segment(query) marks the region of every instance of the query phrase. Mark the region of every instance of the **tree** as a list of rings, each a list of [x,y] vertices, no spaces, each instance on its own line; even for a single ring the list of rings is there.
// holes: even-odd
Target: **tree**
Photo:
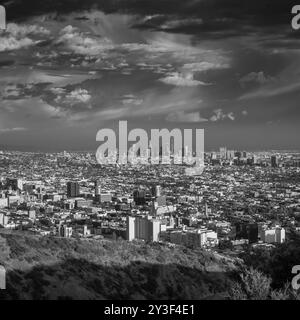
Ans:
[[[252,268],[243,271],[240,277],[239,281],[234,284],[230,291],[230,295],[231,299],[236,300],[267,300],[269,297],[271,289],[271,278],[267,277],[262,273]]]
[[[230,299],[235,300],[300,300],[300,294],[291,289],[290,283],[286,283],[283,289],[277,290],[273,290],[271,286],[272,279],[261,272],[251,268],[243,270],[238,281],[233,284],[229,291],[229,295]]]
[[[231,250],[233,249],[233,245],[231,241],[229,240],[223,240],[225,241],[221,241],[219,244],[219,249],[224,250],[228,249]]]

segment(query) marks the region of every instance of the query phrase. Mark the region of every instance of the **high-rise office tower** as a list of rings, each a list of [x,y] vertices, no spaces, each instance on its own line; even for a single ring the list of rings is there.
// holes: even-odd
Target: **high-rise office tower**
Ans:
[[[135,218],[133,217],[128,216],[127,219],[127,223],[126,236],[126,240],[131,241],[135,239]]]
[[[96,180],[95,183],[95,196],[99,196],[101,193],[101,182],[100,180]]]
[[[238,151],[236,152],[235,153],[235,158],[236,156],[239,160],[242,156],[242,152]]]
[[[161,186],[157,185],[156,187],[155,185],[155,196],[157,197],[161,196]]]
[[[148,222],[148,241],[158,242],[159,240],[160,231],[161,225],[161,221],[159,220],[154,220],[154,219]]]
[[[255,155],[253,155],[252,160],[254,165],[258,163],[258,157]]]
[[[275,168],[278,166],[278,161],[276,156],[274,155],[275,156],[271,156],[271,165],[274,169]]]
[[[225,147],[221,147],[220,150],[220,158],[222,159],[226,159],[227,155],[227,148]]]
[[[209,215],[209,211],[207,203],[205,203],[205,216],[208,217]]]
[[[161,186],[157,185],[153,185],[155,186],[152,186],[151,191],[151,193],[153,197],[157,197],[161,196]]]
[[[133,193],[133,195],[134,201],[136,205],[144,205],[146,202],[146,194],[144,190],[135,190]]]
[[[235,151],[233,150],[227,150],[227,159],[230,160],[234,159],[235,155]]]
[[[79,184],[76,182],[68,182],[67,185],[67,196],[70,198],[74,197],[78,197],[80,195],[80,191]]]

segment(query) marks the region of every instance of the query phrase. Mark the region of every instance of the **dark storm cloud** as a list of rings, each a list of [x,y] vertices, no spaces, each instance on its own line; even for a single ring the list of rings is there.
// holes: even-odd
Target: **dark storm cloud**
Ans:
[[[13,100],[22,99],[30,97],[39,97],[44,89],[48,87],[51,83],[39,83],[35,84],[26,85],[22,84],[15,84],[17,85],[12,84],[8,84],[3,93],[0,92],[0,97],[2,97],[4,101],[5,100]]]
[[[2,60],[4,61],[0,61],[0,67],[5,67],[14,65],[14,60]]]
[[[245,35],[252,32],[274,32],[275,29],[286,28],[290,25],[291,17],[291,8],[298,2],[294,0],[189,0],[185,1],[179,0],[87,0],[45,0],[38,2],[35,0],[16,0],[9,2],[8,19],[16,20],[25,19],[31,16],[36,15],[51,13],[65,14],[73,11],[80,11],[95,8],[99,9],[107,13],[116,13],[114,12],[137,14],[148,19],[142,19],[135,25],[136,27],[145,28],[206,36],[217,38],[222,37],[228,37],[240,35]],[[0,1],[0,3],[4,3],[8,1]]]

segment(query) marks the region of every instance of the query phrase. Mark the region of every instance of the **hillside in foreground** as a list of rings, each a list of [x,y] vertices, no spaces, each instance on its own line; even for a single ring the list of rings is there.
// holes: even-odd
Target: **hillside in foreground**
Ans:
[[[6,267],[7,273],[7,290],[0,291],[0,299],[221,299],[226,298],[234,276],[238,267],[237,262],[221,256],[200,250],[192,250],[181,247],[171,248],[167,246],[156,244],[132,243],[124,241],[105,241],[81,240],[34,236],[16,232],[10,233],[0,232],[0,264]]]

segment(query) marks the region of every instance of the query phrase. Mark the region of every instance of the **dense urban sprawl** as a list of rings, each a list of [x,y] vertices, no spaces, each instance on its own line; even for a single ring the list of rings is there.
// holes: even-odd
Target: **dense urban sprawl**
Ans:
[[[0,152],[0,230],[20,230],[45,236],[85,238],[155,242],[164,242],[171,246],[182,245],[193,248],[200,247],[210,250],[230,250],[232,254],[241,252],[246,245],[270,248],[289,240],[289,234],[300,232],[300,158],[297,152],[261,152],[251,153],[230,151],[222,147],[219,152],[205,153],[205,171],[200,175],[185,175],[186,166],[176,165],[118,165],[102,166],[97,163],[94,155],[88,152],[36,153],[4,151]]]

